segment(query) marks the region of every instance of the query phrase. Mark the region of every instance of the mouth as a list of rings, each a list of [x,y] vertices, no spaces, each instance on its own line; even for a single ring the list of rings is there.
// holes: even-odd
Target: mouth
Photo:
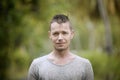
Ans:
[[[64,43],[55,43],[58,44],[66,44]]]
[[[65,43],[55,43],[59,46],[64,46]]]

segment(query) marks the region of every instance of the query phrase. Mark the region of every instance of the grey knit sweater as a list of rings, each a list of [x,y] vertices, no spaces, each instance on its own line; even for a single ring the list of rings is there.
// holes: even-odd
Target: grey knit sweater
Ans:
[[[28,80],[94,80],[93,72],[91,64],[87,59],[77,56],[74,60],[67,64],[63,65],[57,65],[53,63],[47,59],[47,56],[42,56],[44,57],[40,57],[36,59],[34,59],[29,69],[28,78]]]

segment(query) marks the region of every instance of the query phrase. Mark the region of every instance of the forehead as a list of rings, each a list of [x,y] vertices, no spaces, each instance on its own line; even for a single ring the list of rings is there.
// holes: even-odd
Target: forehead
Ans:
[[[69,22],[58,24],[60,23],[54,22],[51,24],[51,31],[60,30],[65,30],[66,31],[70,30],[70,26]]]

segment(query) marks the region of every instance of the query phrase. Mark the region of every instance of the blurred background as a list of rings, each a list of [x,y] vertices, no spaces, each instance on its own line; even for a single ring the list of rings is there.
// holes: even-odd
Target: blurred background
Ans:
[[[49,29],[50,21],[55,14],[63,14],[67,15],[70,19],[72,23],[73,27],[75,31],[75,36],[71,44],[71,51],[80,56],[87,58],[91,61],[93,67],[95,80],[120,80],[120,27],[120,0],[0,0],[0,80],[26,80],[27,75],[29,67],[33,59],[47,54],[53,49],[51,42],[48,37],[48,31]]]

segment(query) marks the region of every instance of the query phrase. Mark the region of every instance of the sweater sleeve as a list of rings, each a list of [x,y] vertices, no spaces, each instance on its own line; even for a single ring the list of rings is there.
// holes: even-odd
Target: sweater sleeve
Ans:
[[[94,75],[93,71],[92,66],[89,60],[88,61],[86,64],[86,79],[84,80],[94,80]]]
[[[28,75],[27,80],[38,80],[38,69],[35,61],[34,59],[30,66],[28,73]]]

